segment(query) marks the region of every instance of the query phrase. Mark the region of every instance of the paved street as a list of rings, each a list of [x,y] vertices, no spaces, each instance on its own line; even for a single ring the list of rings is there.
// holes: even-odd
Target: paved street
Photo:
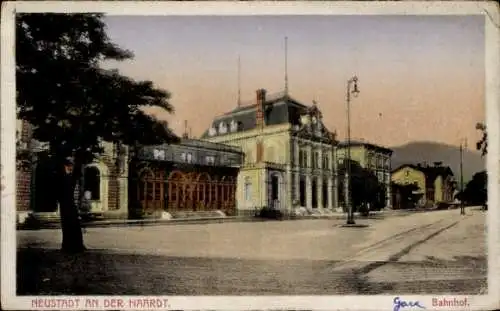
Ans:
[[[475,210],[468,210],[468,216],[460,216],[458,210],[405,214],[378,219],[359,219],[357,223],[370,225],[362,228],[344,228],[342,220],[312,220],[203,224],[161,226],[89,228],[85,236],[86,245],[92,250],[79,256],[62,255],[58,250],[61,237],[60,230],[18,231],[18,294],[120,294],[124,295],[157,294],[198,295],[249,294],[377,294],[397,292],[444,293],[478,293],[486,283],[486,266],[485,213]]]

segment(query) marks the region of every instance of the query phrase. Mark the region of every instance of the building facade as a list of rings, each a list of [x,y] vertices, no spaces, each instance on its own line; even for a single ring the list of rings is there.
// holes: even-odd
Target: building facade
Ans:
[[[17,150],[18,154],[16,176],[16,210],[22,213],[33,212],[38,215],[59,217],[59,210],[57,199],[57,190],[51,182],[55,177],[56,171],[52,164],[46,145],[37,141],[32,138],[31,126],[25,121],[17,120]],[[97,213],[104,213],[111,217],[127,217],[128,211],[128,161],[117,162],[117,146],[108,142],[102,142],[103,154],[92,162],[82,167],[82,191],[88,193],[92,212]],[[81,192],[78,185],[75,191],[75,201],[79,204]],[[128,148],[124,148],[125,153]],[[20,153],[24,156],[19,157]]]
[[[311,211],[315,209],[321,210],[326,209],[331,210],[337,207],[337,183],[335,154],[337,142],[334,135],[323,125],[321,112],[315,103],[311,106],[307,106],[295,100],[285,93],[267,96],[264,89],[256,91],[256,100],[249,105],[241,106],[225,114],[216,117],[202,136],[207,141],[226,144],[239,147],[245,155],[244,162],[238,175],[237,185],[237,195],[238,209],[240,213],[251,213],[263,208],[272,208],[290,212],[296,207],[303,207]]]
[[[137,150],[130,164],[131,168],[129,194],[129,202],[132,209],[137,208],[142,212],[148,214],[157,214],[164,211],[172,213],[191,211],[213,211],[220,210],[229,215],[234,215],[236,211],[236,182],[239,170],[243,160],[243,155],[240,149],[236,147],[190,139],[182,139],[179,144],[169,144],[143,147]]]
[[[391,157],[393,152],[391,149],[366,142],[356,141],[350,141],[350,156],[352,161],[356,161],[361,167],[370,171],[375,175],[380,183],[384,185],[385,189],[386,203],[386,208],[392,208],[391,179]],[[347,142],[341,142],[338,147],[337,156],[337,162],[342,163],[347,156]]]
[[[456,182],[451,168],[447,166],[443,166],[441,162],[436,162],[431,166],[424,163],[415,165],[413,164],[404,164],[393,170],[391,178],[393,183],[400,185],[407,185],[412,184],[418,187],[418,190],[414,192],[419,196],[419,205],[424,205],[445,202],[453,202],[453,195],[456,188]]]
[[[236,206],[236,181],[243,158],[241,150],[236,147],[190,139],[182,139],[179,144],[141,147],[134,150],[126,146],[105,142],[101,142],[104,152],[96,159],[82,168],[81,193],[78,185],[75,191],[75,203],[79,204],[84,192],[91,205],[91,213],[108,218],[127,218],[151,215],[160,216],[162,212],[221,210],[228,214],[235,214]],[[17,191],[17,209],[19,213],[26,214],[32,212],[41,217],[59,217],[59,210],[56,197],[57,191],[50,182],[56,172],[48,155],[46,146],[32,139],[29,123],[18,121],[17,151],[25,153],[24,162],[19,164],[16,173]]]

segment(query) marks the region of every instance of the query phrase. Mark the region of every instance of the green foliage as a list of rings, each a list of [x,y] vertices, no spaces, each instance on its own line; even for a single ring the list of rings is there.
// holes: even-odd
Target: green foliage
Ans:
[[[112,70],[104,70],[100,66],[103,61],[112,60],[124,60],[132,58],[132,52],[121,49],[111,42],[101,15],[96,14],[18,14],[16,21],[16,72],[18,116],[28,121],[33,127],[33,138],[43,142],[48,142],[51,154],[59,158],[74,156],[76,161],[87,162],[102,151],[100,144],[102,140],[130,144],[153,144],[177,140],[165,123],[161,123],[142,112],[141,108],[149,106],[160,107],[169,112],[174,111],[169,102],[170,94],[166,91],[155,88],[151,81],[135,81]]]
[[[277,220],[283,220],[284,216],[282,212],[282,211],[267,207],[263,207],[259,212],[258,217],[263,218]]]
[[[133,146],[174,142],[179,139],[168,129],[166,122],[161,122],[145,114],[142,109],[146,107],[158,107],[170,113],[173,109],[169,102],[170,94],[166,91],[154,87],[151,81],[137,81],[122,75],[116,70],[106,70],[101,68],[102,62],[110,60],[120,61],[132,58],[132,53],[122,49],[112,43],[106,32],[106,28],[100,14],[51,14],[17,14],[16,19],[16,77],[18,118],[25,120],[32,126],[33,138],[48,145],[49,164],[54,170],[54,180],[47,181],[57,185],[56,197],[59,202],[63,235],[62,249],[66,251],[75,252],[84,251],[83,237],[79,225],[77,209],[73,200],[75,185],[81,182],[80,175],[82,165],[91,161],[103,151],[101,143],[104,141]],[[66,157],[73,157],[75,166],[72,175],[61,174],[64,162]]]
[[[482,133],[482,138],[476,144],[476,149],[480,151],[481,151],[482,155],[483,156],[487,154],[487,147],[488,145],[487,140],[487,136],[486,125],[483,123],[477,123],[476,126],[476,130],[480,130]]]
[[[457,195],[457,199],[462,200],[470,205],[482,205],[486,204],[487,200],[487,171],[482,171],[473,175],[473,177],[466,185],[465,189]]]
[[[378,181],[378,179],[373,172],[360,166],[358,162],[351,160],[350,171],[351,171],[350,184],[352,205],[355,211],[362,210],[369,202],[371,210],[378,210],[385,207],[385,188],[383,184]],[[341,194],[341,198],[343,198],[344,178],[341,176],[339,186]],[[346,164],[339,166],[339,175],[345,176],[346,168]]]

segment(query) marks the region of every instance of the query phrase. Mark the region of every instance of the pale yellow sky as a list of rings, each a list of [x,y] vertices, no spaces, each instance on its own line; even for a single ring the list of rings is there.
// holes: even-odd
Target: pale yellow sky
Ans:
[[[137,55],[133,61],[111,65],[136,78],[151,80],[157,85],[172,92],[171,102],[175,108],[175,115],[157,114],[162,118],[169,120],[172,128],[180,135],[186,119],[196,136],[208,128],[213,117],[236,107],[238,86],[237,59],[241,57],[241,92],[243,100],[254,100],[256,88],[265,88],[270,93],[282,91],[284,84],[284,37],[288,36],[288,67],[290,92],[293,97],[308,105],[315,99],[323,112],[325,125],[331,130],[337,129],[341,140],[345,134],[345,82],[355,73],[359,78],[360,95],[352,101],[351,136],[387,146],[394,146],[413,141],[431,141],[459,145],[461,138],[467,138],[471,147],[479,136],[474,125],[484,119],[484,21],[482,17],[351,16],[235,17],[130,17],[107,17],[110,37],[123,47],[131,50]]]

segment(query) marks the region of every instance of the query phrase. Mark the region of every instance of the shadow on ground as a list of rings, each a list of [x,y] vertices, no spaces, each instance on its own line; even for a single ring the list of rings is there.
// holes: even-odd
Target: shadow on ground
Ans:
[[[423,261],[417,261],[413,262],[409,261],[402,262],[398,261],[383,263],[375,270],[362,275],[363,284],[368,285],[362,290],[363,294],[388,294],[392,293],[405,294],[434,294],[438,293],[445,294],[478,294],[481,290],[487,286],[487,259],[483,257],[459,256],[461,257],[454,257],[453,260],[443,260],[432,257],[428,257]],[[398,281],[391,280],[391,276],[393,276]]]
[[[91,250],[81,255],[66,255],[57,250],[51,250],[36,248],[23,248],[18,250],[17,267],[17,295],[47,295],[68,294],[87,295],[96,294],[133,295],[146,295],[175,294],[190,295],[267,294],[272,295],[299,292],[307,293],[324,292],[346,277],[340,273],[326,280],[322,273],[336,263],[327,261],[318,262],[294,260],[282,261],[247,260],[215,258],[193,258],[113,253],[103,250]],[[320,283],[322,288],[316,288]]]
[[[440,281],[374,282],[365,275],[355,271],[333,272],[333,268],[338,262],[328,261],[286,260],[255,260],[212,258],[193,258],[114,253],[104,250],[91,250],[81,255],[66,255],[57,250],[50,250],[37,247],[17,249],[17,295],[217,295],[331,295],[354,294],[379,294],[412,292],[431,293],[475,292],[477,284],[468,280]],[[430,260],[425,262],[413,263],[387,263],[387,265],[397,265],[402,269],[410,269],[416,265],[423,267],[445,267],[451,263]],[[472,258],[462,258],[463,262],[455,262],[454,265],[470,265]],[[479,266],[486,264],[474,258]]]

